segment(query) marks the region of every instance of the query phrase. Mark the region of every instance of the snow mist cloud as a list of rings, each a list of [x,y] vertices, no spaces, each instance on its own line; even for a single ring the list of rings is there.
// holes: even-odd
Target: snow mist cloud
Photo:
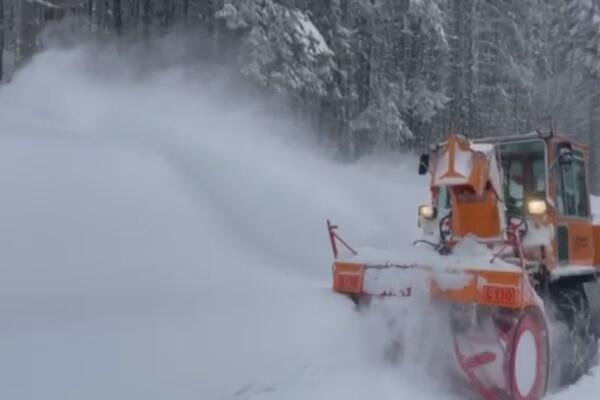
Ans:
[[[416,233],[415,208],[425,197],[426,186],[414,175],[416,163],[411,157],[388,157],[351,164],[338,163],[282,108],[239,88],[241,84],[212,66],[169,62],[170,52],[154,51],[151,62],[137,53],[97,46],[69,48],[53,48],[39,54],[0,91],[0,183],[3,189],[0,198],[0,315],[4,325],[0,333],[0,397],[26,399],[190,399],[270,398],[274,399],[395,398],[399,395],[439,398],[438,387],[417,374],[402,373],[382,356],[390,337],[369,333],[368,322],[347,299],[329,292],[331,258],[324,226],[326,217],[335,220],[352,243],[409,250]]]

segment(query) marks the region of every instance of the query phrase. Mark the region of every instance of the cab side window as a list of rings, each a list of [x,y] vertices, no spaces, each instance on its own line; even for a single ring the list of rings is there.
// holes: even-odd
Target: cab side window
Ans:
[[[585,164],[583,161],[583,155],[577,151],[573,151],[573,158],[571,162],[561,163],[557,163],[556,167],[557,171],[556,192],[556,204],[558,212],[562,215],[580,217],[585,218],[589,217],[589,207],[587,195]]]
[[[523,206],[524,196],[524,173],[522,164],[520,160],[512,160],[509,164],[506,170],[505,182],[506,186],[506,198],[509,208],[514,207],[519,209]]]
[[[574,167],[574,176],[576,185],[578,189],[578,195],[576,199],[576,205],[578,216],[583,217],[588,217],[590,214],[587,191],[586,180],[585,166],[584,162],[579,160],[575,160],[573,165]]]

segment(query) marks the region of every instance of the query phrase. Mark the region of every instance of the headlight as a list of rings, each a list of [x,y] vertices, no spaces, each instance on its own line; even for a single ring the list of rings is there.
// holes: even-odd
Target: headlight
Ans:
[[[436,217],[436,211],[435,207],[428,205],[420,205],[418,209],[418,216],[426,219],[432,219]]]
[[[547,205],[545,201],[543,200],[529,200],[527,204],[527,209],[529,214],[534,215],[541,215],[546,213],[547,209]]]

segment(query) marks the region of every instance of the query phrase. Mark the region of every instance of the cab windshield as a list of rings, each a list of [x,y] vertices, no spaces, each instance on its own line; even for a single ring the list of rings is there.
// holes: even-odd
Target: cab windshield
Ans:
[[[504,144],[498,146],[501,159],[504,176],[504,193],[507,211],[516,213],[523,214],[526,201],[532,199],[546,199],[546,178],[545,155],[545,143],[541,139],[532,141]]]

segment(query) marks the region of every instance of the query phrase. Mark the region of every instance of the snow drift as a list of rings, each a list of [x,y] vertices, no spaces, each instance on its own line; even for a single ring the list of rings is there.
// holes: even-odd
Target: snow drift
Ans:
[[[432,379],[420,363],[394,363],[385,357],[390,335],[379,316],[357,314],[349,300],[330,292],[330,256],[324,222],[328,217],[341,224],[348,239],[362,244],[411,253],[410,241],[418,235],[415,220],[416,206],[426,198],[426,184],[415,176],[416,162],[412,157],[389,156],[343,165],[312,141],[303,127],[224,83],[213,75],[181,66],[141,72],[137,65],[109,50],[81,48],[73,50],[49,50],[38,56],[0,91],[0,272],[0,397],[10,399],[334,399],[461,398],[460,393],[445,379]],[[576,388],[579,398],[592,398],[598,377],[589,377]],[[435,334],[422,339],[436,342]]]

